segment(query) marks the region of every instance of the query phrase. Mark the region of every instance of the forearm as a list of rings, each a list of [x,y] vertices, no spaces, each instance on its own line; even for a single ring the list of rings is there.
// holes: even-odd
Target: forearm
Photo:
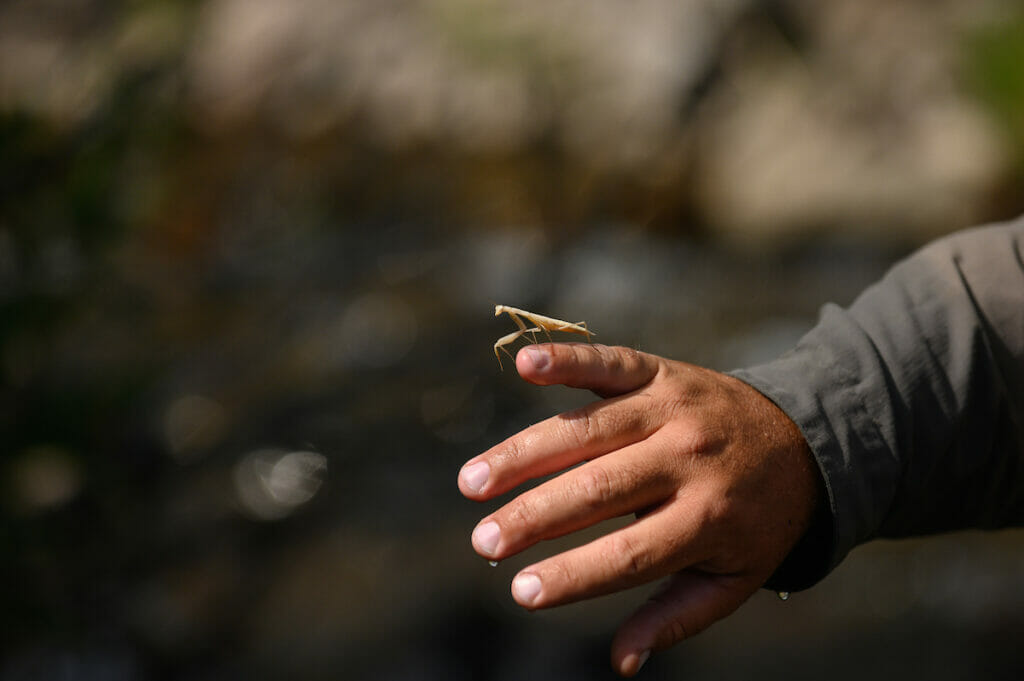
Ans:
[[[802,546],[799,565],[792,560],[772,586],[798,588],[821,578],[858,544],[877,536],[901,536],[970,527],[1007,526],[1024,522],[1024,342],[1024,221],[969,231],[935,242],[893,268],[884,279],[864,292],[848,310],[827,306],[819,323],[792,352],[771,363],[734,373],[777,403],[799,426],[817,460],[827,492],[832,527],[819,528],[818,536]]]

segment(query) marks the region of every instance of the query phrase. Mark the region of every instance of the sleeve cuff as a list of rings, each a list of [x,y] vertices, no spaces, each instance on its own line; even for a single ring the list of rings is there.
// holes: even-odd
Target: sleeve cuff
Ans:
[[[818,466],[826,494],[819,507],[811,527],[765,586],[775,590],[795,591],[809,588],[826,576],[857,545],[871,538],[890,499],[879,497],[894,487],[899,469],[866,406],[863,396],[864,386],[854,377],[859,373],[850,368],[864,362],[864,351],[846,350],[843,343],[831,343],[820,337],[823,328],[849,339],[864,334],[841,309],[830,305],[823,310],[822,323],[808,334],[796,349],[769,363],[729,373],[762,393],[792,419],[806,440]]]

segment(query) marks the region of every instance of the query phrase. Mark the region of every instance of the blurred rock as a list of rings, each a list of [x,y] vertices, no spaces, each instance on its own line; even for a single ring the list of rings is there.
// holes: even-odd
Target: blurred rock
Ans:
[[[182,8],[171,2],[137,3],[128,10],[114,11],[98,0],[17,0],[0,5],[0,111],[20,110],[39,115],[63,127],[70,127],[81,123],[107,103],[119,78],[128,70],[152,65],[167,58],[180,48],[186,16]]]
[[[154,104],[176,107],[193,128],[215,140],[268,131],[294,153],[315,142],[344,156],[345,170],[336,180],[358,196],[363,184],[392,189],[372,200],[392,204],[418,192],[437,193],[428,178],[445,188],[438,200],[467,204],[465,214],[485,222],[587,220],[604,214],[685,229],[693,219],[739,243],[753,238],[756,245],[824,229],[914,242],[993,215],[993,202],[1022,160],[964,80],[965,36],[1009,13],[1013,0],[925,3],[916,0],[753,3],[749,0],[527,0],[510,5],[493,0],[388,0],[374,3],[321,0],[210,0],[189,9],[170,2],[149,2],[119,13],[100,3],[77,0],[67,12],[57,3],[12,2],[0,9],[0,107],[27,112],[68,128],[81,124],[117,99],[121,85],[146,72],[154,78]],[[156,195],[151,179],[124,189],[127,203]],[[216,165],[231,164],[236,148],[213,149]],[[435,155],[441,177],[422,170],[424,152]],[[407,187],[394,176],[427,172]]]
[[[256,116],[301,139],[355,120],[362,123],[376,142],[396,151],[421,143],[441,143],[469,153],[516,152],[551,134],[572,154],[601,165],[647,166],[679,132],[676,108],[680,96],[702,76],[716,37],[748,0],[710,1],[643,0],[628,3],[575,0],[533,0],[513,4],[448,0],[339,3],[328,0],[304,0],[283,4],[269,0],[215,0],[205,8],[189,60],[194,104],[204,126],[224,127]]]
[[[825,229],[920,241],[983,219],[986,203],[1008,168],[1005,138],[957,80],[959,26],[948,15],[921,3],[841,0],[827,3],[791,3],[804,9],[808,44],[797,50],[778,29],[761,26],[737,39],[723,69],[722,84],[711,94],[698,119],[697,201],[707,219],[737,242],[761,245],[776,237],[800,235]]]
[[[24,513],[36,513],[56,509],[74,499],[78,494],[83,484],[83,473],[81,464],[72,453],[55,446],[39,445],[22,452],[6,465],[10,483],[9,495],[17,509]]]

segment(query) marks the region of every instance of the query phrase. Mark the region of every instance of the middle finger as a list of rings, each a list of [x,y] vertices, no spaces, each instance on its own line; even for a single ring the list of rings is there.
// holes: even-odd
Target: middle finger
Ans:
[[[587,459],[595,458],[642,440],[657,430],[651,398],[643,391],[592,403],[578,409],[546,419],[509,438],[469,461],[463,466],[459,478],[460,488],[466,496],[484,501],[503,493],[528,480],[562,470]]]

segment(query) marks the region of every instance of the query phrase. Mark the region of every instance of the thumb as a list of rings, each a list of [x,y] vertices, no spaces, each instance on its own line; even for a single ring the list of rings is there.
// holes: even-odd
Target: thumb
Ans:
[[[656,593],[619,628],[611,647],[612,666],[623,676],[633,676],[652,651],[667,648],[702,631],[718,620],[732,613],[757,590],[757,585],[744,578],[685,571],[673,575],[667,585]]]
[[[549,343],[525,346],[516,354],[516,366],[521,378],[537,385],[566,385],[570,387],[588,389],[603,397],[610,397],[634,391],[650,382],[658,372],[661,364],[659,358],[630,348],[581,343]]]

